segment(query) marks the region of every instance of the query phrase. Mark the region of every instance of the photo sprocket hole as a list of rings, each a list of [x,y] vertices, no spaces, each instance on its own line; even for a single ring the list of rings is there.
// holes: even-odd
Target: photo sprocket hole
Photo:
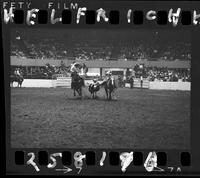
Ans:
[[[48,22],[48,14],[47,10],[39,10],[38,13],[38,23],[41,24],[47,24]]]
[[[190,11],[182,11],[181,14],[181,21],[182,25],[191,25],[192,21],[192,15]]]
[[[191,154],[188,152],[182,152],[180,155],[180,161],[182,166],[191,166]]]
[[[24,152],[22,151],[16,151],[15,154],[15,164],[18,165],[24,165],[25,160],[24,159]]]
[[[24,22],[24,11],[22,10],[15,10],[14,13],[14,23],[17,24],[23,24]]]
[[[167,153],[163,152],[157,152],[156,155],[157,153],[157,157],[158,161],[157,159],[158,163],[157,161],[158,166],[166,166],[167,164]]]
[[[70,151],[65,151],[63,152],[62,153],[62,163],[63,165],[67,165],[68,166],[72,164],[72,155]]]
[[[72,12],[69,10],[63,10],[62,13],[62,24],[71,24],[72,20]]]
[[[48,159],[49,156],[47,151],[39,151],[38,154],[38,164],[41,165],[48,165],[49,157]]]
[[[86,13],[86,24],[90,24],[91,25],[95,24],[96,20],[96,12],[93,10],[87,10]]]
[[[96,164],[96,155],[94,151],[87,151],[86,154],[86,165],[87,165],[91,166]]]
[[[134,11],[133,14],[133,23],[136,25],[142,25],[144,21],[144,14],[142,10],[136,10],[138,11]]]
[[[143,161],[144,163],[143,157],[143,153],[141,152],[134,152],[133,155],[133,165],[136,166],[143,166]]]
[[[118,166],[120,162],[119,155],[119,153],[117,152],[110,152],[109,155],[109,164],[113,166]]]
[[[168,15],[167,11],[158,11],[157,14],[157,24],[160,25],[167,25],[168,21]]]
[[[115,24],[115,25],[119,24],[120,18],[120,12],[116,10],[113,10],[109,12],[109,20],[110,24]]]

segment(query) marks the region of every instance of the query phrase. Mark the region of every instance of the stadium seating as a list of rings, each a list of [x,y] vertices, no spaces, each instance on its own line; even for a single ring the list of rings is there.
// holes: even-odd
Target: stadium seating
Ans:
[[[180,60],[191,60],[191,43],[181,38],[177,39],[173,39],[177,36],[172,36],[169,35],[168,39],[163,39],[165,35],[161,36],[159,40],[153,35],[149,37],[148,33],[133,36],[132,37],[133,33],[107,32],[97,32],[85,33],[81,34],[77,32],[70,33],[59,32],[59,35],[54,32],[50,33],[46,33],[45,31],[39,33],[33,31],[31,37],[28,31],[24,31],[20,38],[16,38],[15,32],[13,33],[11,41],[11,55],[23,57],[24,56],[35,59],[63,59],[99,60],[136,60],[140,59],[153,60],[159,60],[172,61],[177,59]]]

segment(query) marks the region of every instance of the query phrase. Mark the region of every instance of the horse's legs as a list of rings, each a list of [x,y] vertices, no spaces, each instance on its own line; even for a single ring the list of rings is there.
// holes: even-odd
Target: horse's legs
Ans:
[[[74,89],[74,96],[76,96],[76,91],[78,95],[81,96],[82,95],[81,90],[82,89]]]
[[[109,89],[109,100],[113,99],[112,98],[111,95],[112,93]]]
[[[79,92],[80,90],[79,94],[82,98],[82,87],[80,87]]]
[[[117,93],[115,88],[112,93],[114,94],[112,95],[114,100],[117,100]]]
[[[108,99],[108,92],[106,88],[105,90],[107,99]]]

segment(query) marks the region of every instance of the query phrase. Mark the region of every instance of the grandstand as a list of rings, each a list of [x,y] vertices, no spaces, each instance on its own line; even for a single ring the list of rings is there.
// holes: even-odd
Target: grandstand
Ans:
[[[88,68],[88,75],[97,75],[104,76],[106,71],[110,70],[117,75],[127,75],[127,71],[130,71],[128,75],[136,74],[137,76],[136,66],[142,64],[145,66],[143,74],[142,72],[143,77],[147,78],[152,81],[156,80],[163,81],[176,81],[180,80],[185,81],[190,81],[190,71],[191,51],[190,34],[184,31],[161,31],[149,30],[143,31],[128,29],[124,30],[92,29],[69,29],[65,30],[45,29],[16,29],[11,32],[11,74],[16,67],[19,67],[23,70],[24,78],[48,78],[42,74],[47,63],[55,67],[59,66],[62,60],[67,67],[75,60],[86,64]]]

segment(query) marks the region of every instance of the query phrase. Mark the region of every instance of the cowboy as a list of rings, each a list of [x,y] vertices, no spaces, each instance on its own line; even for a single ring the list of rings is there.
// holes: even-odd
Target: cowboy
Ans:
[[[81,64],[80,64],[76,62],[75,62],[73,63],[72,63],[70,67],[70,71],[73,73],[77,73],[76,74],[80,73],[80,69],[82,68]]]
[[[134,83],[134,77],[132,76],[130,76],[130,81],[129,79],[130,83],[130,88],[133,89]]]
[[[117,86],[118,86],[116,82],[116,81],[112,75],[112,72],[111,71],[107,71],[106,74],[106,76],[103,82],[107,82],[110,78],[112,82],[112,83],[115,87],[115,88],[112,93],[113,94],[113,98],[116,99],[117,99],[116,90]]]
[[[111,71],[107,71],[106,74],[106,78],[105,76],[104,81],[107,81],[109,79],[113,79],[112,76],[112,72]]]
[[[19,68],[16,68],[16,71],[15,69],[14,74],[18,77],[22,76],[21,75],[20,70]]]
[[[71,84],[71,89],[73,89],[73,82],[76,80],[74,79],[78,77],[82,78],[79,76],[80,70],[82,68],[81,64],[80,64],[76,62],[75,62],[71,64],[70,69],[72,81]]]
[[[93,83],[92,84],[95,90],[100,84],[97,79],[93,79]]]

